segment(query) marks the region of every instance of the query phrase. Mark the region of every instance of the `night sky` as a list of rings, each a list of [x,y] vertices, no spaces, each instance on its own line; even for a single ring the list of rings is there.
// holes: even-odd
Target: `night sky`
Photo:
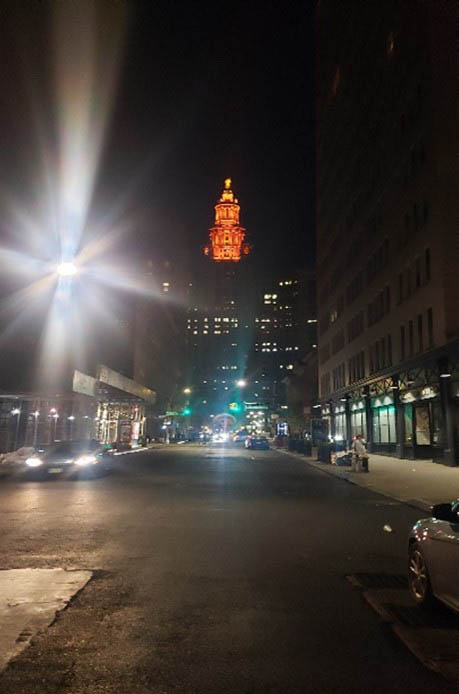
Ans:
[[[313,264],[314,259],[313,38],[313,2],[213,3],[96,1],[99,36],[109,39],[117,11],[122,18],[123,36],[110,119],[89,214],[89,222],[108,214],[116,202],[118,216],[131,219],[128,245],[190,265],[206,242],[216,200],[228,175],[242,206],[242,223],[248,230],[248,241],[254,244],[252,262],[270,274]],[[44,151],[51,162],[58,159],[56,136],[56,96],[53,91],[56,55],[53,49],[52,18],[56,7],[67,3],[16,0],[2,3],[0,25],[0,204],[15,197],[42,225],[40,166]],[[12,232],[12,223],[4,209],[0,226],[3,238],[11,237],[15,245],[28,244],[24,235]]]
[[[166,3],[161,10],[157,3],[145,2],[131,11],[122,75],[104,171],[118,171],[116,186],[123,186],[124,176],[138,181],[134,204],[140,205],[149,241],[166,253],[178,243],[188,248],[190,261],[207,240],[207,231],[212,222],[213,207],[226,176],[230,176],[242,207],[242,224],[247,228],[249,241],[254,244],[253,262],[272,273],[313,263],[314,194],[313,189],[313,3],[208,3]]]

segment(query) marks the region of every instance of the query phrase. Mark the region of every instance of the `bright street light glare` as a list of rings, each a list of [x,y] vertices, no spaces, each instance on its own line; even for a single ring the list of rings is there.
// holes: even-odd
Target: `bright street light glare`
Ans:
[[[77,272],[77,268],[73,263],[69,262],[62,262],[57,268],[57,272],[60,276],[65,277],[74,276]]]
[[[236,384],[238,387],[245,387],[247,384],[245,380],[243,379],[241,379],[237,381]]]
[[[183,393],[186,394],[190,394],[191,392],[191,388],[187,387],[183,389]]]

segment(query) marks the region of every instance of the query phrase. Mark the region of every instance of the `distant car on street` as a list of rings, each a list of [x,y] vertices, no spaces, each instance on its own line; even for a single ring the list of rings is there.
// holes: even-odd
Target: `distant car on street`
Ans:
[[[245,443],[245,447],[248,449],[269,450],[269,444],[268,439],[264,436],[260,436],[251,436],[247,437]]]
[[[245,442],[248,436],[248,433],[243,431],[238,431],[240,432],[236,432],[233,436],[233,441],[236,442]]]
[[[440,601],[455,611],[459,613],[459,500],[451,503],[442,503],[432,507],[432,517],[419,520],[412,529],[409,536],[408,549],[408,581],[410,593],[418,605],[428,607],[435,603],[436,599]]]
[[[65,441],[57,442],[44,449],[37,448],[26,458],[18,461],[14,467],[13,472],[28,478],[41,479],[57,477],[74,478],[91,478],[100,476],[111,471],[113,456],[112,451],[98,441],[86,440],[84,441]]]
[[[229,434],[225,432],[217,432],[212,435],[212,442],[215,443],[224,443],[228,441],[229,439]]]

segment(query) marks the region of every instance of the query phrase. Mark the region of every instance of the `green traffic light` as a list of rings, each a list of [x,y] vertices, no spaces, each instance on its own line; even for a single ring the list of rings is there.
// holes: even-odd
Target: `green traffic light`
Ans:
[[[241,411],[241,407],[238,403],[234,403],[234,402],[229,404],[229,410],[232,412],[239,412]]]
[[[189,415],[191,414],[191,410],[190,408],[186,408],[182,411],[182,415],[185,416]]]

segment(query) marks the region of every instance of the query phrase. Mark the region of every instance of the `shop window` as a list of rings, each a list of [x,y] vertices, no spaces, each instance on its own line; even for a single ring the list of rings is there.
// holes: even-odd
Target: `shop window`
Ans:
[[[430,423],[429,409],[428,405],[414,407],[415,422],[415,426],[416,446],[428,446],[431,444]]]
[[[443,444],[442,433],[442,418],[441,405],[439,401],[433,401],[432,404],[432,443],[437,446],[441,446]]]
[[[373,435],[372,436],[373,443],[380,443],[380,439],[379,420],[378,411],[374,409],[373,413],[372,424]]]
[[[433,331],[433,311],[431,307],[427,310],[427,326],[428,348],[432,348],[434,344]]]
[[[384,444],[396,443],[396,425],[395,408],[392,404],[388,406],[376,408],[372,409],[373,427],[373,442]]]
[[[347,439],[346,422],[346,417],[345,413],[340,413],[335,415],[335,438],[339,438],[340,436],[342,440]]]
[[[405,437],[404,441],[405,445],[413,445],[413,408],[411,404],[404,405],[404,417],[405,433]]]
[[[360,435],[366,440],[367,436],[366,431],[366,423],[365,410],[361,409],[356,411],[351,412],[351,430],[352,436]]]

